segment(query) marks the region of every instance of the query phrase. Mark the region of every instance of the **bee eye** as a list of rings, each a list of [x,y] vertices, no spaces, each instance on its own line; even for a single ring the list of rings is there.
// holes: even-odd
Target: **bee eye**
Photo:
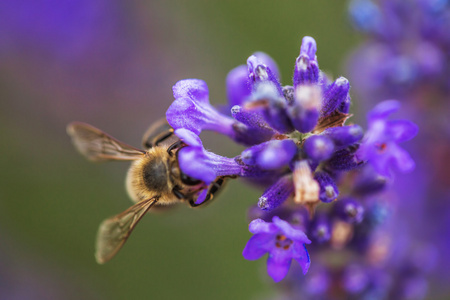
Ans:
[[[180,173],[181,180],[184,184],[193,186],[201,183],[201,180],[198,180],[187,175],[182,172],[180,172],[181,174]]]

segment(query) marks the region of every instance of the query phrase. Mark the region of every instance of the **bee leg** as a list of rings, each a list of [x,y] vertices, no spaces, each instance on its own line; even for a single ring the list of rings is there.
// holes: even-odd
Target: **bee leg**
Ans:
[[[198,204],[197,203],[196,204],[194,199],[189,199],[189,203],[191,207],[197,207],[202,205],[213,199],[214,195],[215,194],[216,194],[223,185],[225,181],[225,178],[223,177],[218,177],[217,179],[210,184],[207,195],[206,196],[204,201]]]
[[[168,130],[168,131],[164,133],[159,136],[156,137],[153,142],[153,145],[157,146],[164,141],[169,138],[174,134],[173,129],[172,130]]]
[[[178,188],[174,188],[172,191],[172,192],[177,198],[181,200],[186,198],[186,194],[185,196],[183,193],[182,194]]]
[[[162,118],[152,124],[143,135],[142,143],[144,148],[148,149],[159,145],[164,142],[172,136],[174,131],[172,127],[168,124],[165,118]]]
[[[172,144],[172,145],[168,147],[167,151],[169,155],[172,155],[172,150],[173,150],[180,147],[183,143],[182,141],[178,141]]]
[[[189,205],[192,207],[198,207],[203,205],[209,201],[213,198],[213,195],[210,193],[209,192],[206,196],[205,200],[202,202],[198,204],[194,202],[196,201],[193,199],[189,199]]]

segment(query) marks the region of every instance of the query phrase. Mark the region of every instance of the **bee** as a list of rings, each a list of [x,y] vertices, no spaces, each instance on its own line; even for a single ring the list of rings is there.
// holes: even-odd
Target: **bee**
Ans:
[[[67,126],[67,132],[72,139],[73,144],[81,154],[91,161],[97,162],[106,161],[132,161],[126,177],[126,188],[130,197],[135,204],[119,214],[105,220],[100,224],[97,235],[95,258],[98,263],[102,264],[113,258],[122,247],[139,221],[153,207],[161,207],[181,202],[185,202],[193,208],[204,204],[212,199],[214,195],[224,184],[226,177],[219,177],[209,185],[201,181],[186,175],[180,169],[177,158],[178,150],[186,145],[173,134],[173,130],[165,120],[161,120],[150,127],[144,135],[142,143],[145,150],[141,150],[126,144],[116,139],[102,131],[88,124],[80,122],[73,122]],[[196,203],[197,197],[206,190],[206,197],[200,204]]]

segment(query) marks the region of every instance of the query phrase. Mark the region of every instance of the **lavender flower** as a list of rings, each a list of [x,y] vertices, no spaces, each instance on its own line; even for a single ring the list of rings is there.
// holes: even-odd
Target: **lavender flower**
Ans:
[[[304,37],[302,43],[300,53],[295,62],[292,86],[281,86],[277,65],[268,55],[259,52],[247,58],[247,65],[238,66],[229,73],[226,82],[228,91],[230,114],[222,113],[210,104],[208,88],[203,80],[189,79],[178,82],[173,89],[175,100],[166,113],[167,120],[183,143],[183,147],[177,152],[179,166],[183,173],[207,184],[219,176],[243,177],[266,188],[255,206],[251,210],[251,221],[249,229],[254,235],[248,242],[243,252],[245,259],[256,260],[268,252],[267,271],[276,283],[286,277],[293,259],[298,261],[303,274],[308,271],[310,259],[304,244],[312,243],[307,236],[313,240],[311,247],[315,252],[345,249],[357,255],[367,255],[371,233],[379,226],[371,218],[377,214],[377,206],[367,205],[364,200],[383,190],[388,179],[386,172],[394,166],[403,170],[410,170],[410,166],[403,164],[412,160],[397,144],[413,137],[418,129],[412,122],[402,120],[386,120],[399,106],[392,100],[376,107],[368,116],[369,128],[365,135],[360,125],[346,125],[350,103],[350,82],[342,76],[333,82],[319,70],[316,53],[318,47],[312,37]],[[204,130],[213,130],[249,147],[233,158],[226,158],[205,150],[198,135]],[[353,268],[344,272],[345,266],[339,266],[341,274],[346,274],[348,294],[362,293],[371,280],[358,282]],[[333,286],[330,282],[315,291],[326,294],[328,287]],[[384,153],[379,153],[380,146],[388,150]],[[326,273],[327,263],[321,262]],[[335,277],[327,273],[329,280]]]
[[[302,231],[293,227],[288,223],[275,216],[270,224],[260,219],[253,220],[249,225],[249,231],[255,235],[249,241],[243,251],[243,256],[249,260],[256,260],[262,257],[264,254],[269,253],[267,261],[267,269],[268,273],[275,282],[281,281],[288,273],[292,259],[296,260],[302,268],[304,275],[308,271],[310,264],[310,258],[304,244],[312,243]]]
[[[441,247],[440,265],[448,265],[448,244],[433,224],[440,224],[445,221],[450,210],[449,201],[450,182],[446,178],[450,178],[448,168],[443,167],[448,159],[450,140],[447,120],[450,89],[450,39],[448,34],[450,10],[450,1],[413,0],[409,1],[393,0],[354,0],[350,2],[349,12],[355,28],[365,35],[364,42],[356,50],[350,59],[349,69],[354,91],[362,101],[360,107],[362,112],[373,106],[382,99],[396,98],[402,103],[404,108],[402,116],[413,120],[421,127],[417,138],[407,146],[408,153],[397,145],[416,131],[409,121],[388,121],[387,116],[375,118],[369,128],[372,145],[362,145],[361,149],[368,157],[373,170],[369,170],[357,181],[354,191],[361,197],[367,196],[367,191],[389,191],[388,197],[396,202],[387,219],[403,225],[414,233],[384,232],[393,239],[391,247],[404,247],[404,258],[419,245],[430,242]],[[427,287],[426,277],[430,275],[422,271],[417,271],[400,257],[401,264],[393,259],[394,265],[389,268],[385,275],[391,277],[392,284],[385,289],[385,298],[400,299],[421,299],[430,298],[426,294]],[[399,171],[409,171],[415,164],[417,170],[405,180],[401,177],[397,178],[395,184],[386,176],[392,173],[386,165],[391,163]],[[448,282],[450,274],[447,269],[443,268],[434,275],[441,283]],[[396,110],[400,103],[380,104],[388,114]],[[354,233],[360,237],[367,236],[366,231],[370,227],[363,219],[361,231]],[[387,138],[394,147],[384,147],[385,137],[380,134],[393,135]],[[376,153],[372,147],[377,138],[382,153]],[[400,235],[408,235],[408,241],[398,241]],[[380,172],[378,177],[366,176],[374,172]],[[364,217],[368,220],[374,218],[370,212]],[[374,205],[371,210],[375,216],[377,210]],[[431,266],[427,255],[427,262],[421,265]],[[408,152],[414,157],[414,162],[410,159]],[[375,124],[385,125],[385,130]]]
[[[389,166],[394,166],[402,172],[408,172],[413,170],[415,165],[413,161],[407,152],[397,145],[397,144],[411,139],[418,133],[418,126],[407,120],[387,120],[387,117],[392,113],[398,110],[400,105],[398,101],[383,101],[375,107],[368,115],[369,128],[358,150],[357,155],[361,160],[368,160],[374,167],[377,172],[384,176],[390,176]]]

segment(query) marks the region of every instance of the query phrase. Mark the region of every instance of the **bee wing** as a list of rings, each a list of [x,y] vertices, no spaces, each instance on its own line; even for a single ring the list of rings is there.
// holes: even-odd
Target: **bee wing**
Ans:
[[[79,122],[73,122],[67,126],[67,132],[71,137],[74,144],[78,151],[90,160],[93,161],[118,160],[135,160],[142,157],[145,152],[121,142],[102,131],[88,124]]]
[[[157,202],[159,198],[155,197],[137,203],[121,213],[103,221],[100,225],[97,235],[95,259],[96,258],[97,263],[102,264],[108,261],[114,257],[124,244],[137,224],[148,210]]]

